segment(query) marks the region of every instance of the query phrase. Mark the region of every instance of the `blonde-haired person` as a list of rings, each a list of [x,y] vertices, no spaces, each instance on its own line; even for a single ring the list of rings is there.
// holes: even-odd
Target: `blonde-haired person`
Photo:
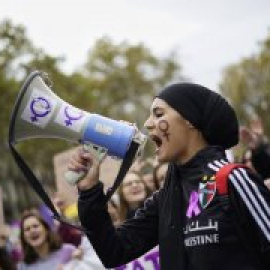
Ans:
[[[165,180],[168,168],[168,163],[166,162],[158,162],[160,163],[156,164],[153,170],[153,179],[156,191],[163,187]]]
[[[124,221],[131,218],[135,215],[136,210],[140,207],[142,207],[144,202],[149,196],[151,192],[146,185],[140,173],[136,171],[129,171],[124,178],[122,183],[121,184],[118,189],[119,203],[119,207],[120,221]]]
[[[138,172],[141,176],[145,184],[150,192],[152,192],[156,191],[156,186],[153,177],[153,172],[155,165],[155,160],[151,158],[146,158],[142,156],[138,158],[137,158],[132,167],[131,168],[132,171]]]

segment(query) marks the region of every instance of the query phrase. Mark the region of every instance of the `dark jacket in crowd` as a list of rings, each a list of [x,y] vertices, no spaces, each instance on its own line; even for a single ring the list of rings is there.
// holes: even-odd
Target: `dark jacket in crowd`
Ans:
[[[229,177],[229,185],[237,210],[230,203],[227,195],[219,195],[213,176],[223,165],[229,163],[222,149],[215,147],[208,147],[200,152],[183,166],[170,165],[164,187],[146,201],[144,207],[138,210],[134,218],[125,222],[121,227],[114,228],[104,202],[103,184],[99,183],[91,189],[80,192],[78,207],[80,219],[88,237],[105,267],[112,268],[126,263],[142,255],[158,244],[159,248],[161,269],[176,270],[252,270],[263,269],[263,265],[256,261],[257,254],[247,248],[250,244],[256,246],[258,240],[269,243],[270,237],[270,193],[257,176],[243,168],[234,169]],[[234,220],[236,213],[240,213],[239,222],[243,232],[247,233],[248,237],[243,240],[238,234]]]
[[[7,250],[6,251],[5,247],[0,247],[0,269],[7,270],[15,270],[16,268],[16,264],[15,264]]]
[[[77,247],[81,244],[82,236],[81,232],[74,228],[66,224],[61,222],[59,225],[59,227],[57,229],[57,234],[60,236],[63,243],[68,243],[73,245]]]
[[[270,144],[265,142],[261,142],[258,147],[253,150],[252,151],[251,160],[253,165],[255,169],[262,177],[264,179],[270,178]]]

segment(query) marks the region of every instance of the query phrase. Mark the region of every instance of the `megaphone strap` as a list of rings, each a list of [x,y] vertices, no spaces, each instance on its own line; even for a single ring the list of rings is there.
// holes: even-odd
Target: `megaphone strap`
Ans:
[[[23,173],[26,179],[30,184],[35,191],[40,197],[46,205],[52,212],[54,214],[54,218],[59,221],[66,224],[83,231],[85,230],[82,227],[74,225],[63,219],[58,213],[48,195],[41,184],[32,171],[20,155],[16,150],[11,142],[9,142],[9,146],[12,154],[16,162]],[[114,193],[121,183],[127,172],[131,166],[138,150],[139,144],[135,142],[132,142],[129,149],[126,154],[113,185],[111,188],[109,188],[105,196],[105,202],[108,202]]]
[[[25,176],[27,181],[29,182],[32,187],[41,198],[46,205],[52,212],[57,219],[61,219],[59,214],[55,208],[52,202],[47,194],[41,184],[28,166],[20,155],[16,150],[10,142],[9,145],[12,154],[14,158],[20,169],[21,169]]]
[[[121,183],[126,174],[131,166],[138,150],[139,146],[140,145],[136,142],[132,141],[130,146],[123,160],[116,178],[112,187],[108,189],[106,194],[105,197],[107,203]]]
[[[47,193],[45,191],[40,182],[33,173],[32,171],[20,155],[16,150],[10,142],[9,145],[11,152],[15,160],[20,168],[24,174],[27,180],[46,205],[52,212],[53,214],[53,218],[65,224],[75,228],[79,230],[84,231],[82,227],[72,224],[67,221],[62,217],[59,214],[55,208]]]

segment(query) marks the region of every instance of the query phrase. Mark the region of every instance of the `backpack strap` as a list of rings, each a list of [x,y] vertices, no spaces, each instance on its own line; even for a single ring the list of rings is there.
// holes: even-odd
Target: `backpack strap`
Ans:
[[[229,197],[230,203],[234,208],[232,221],[236,229],[239,238],[250,257],[253,262],[256,269],[270,269],[268,267],[270,263],[269,255],[262,255],[261,242],[259,238],[256,246],[248,240],[247,234],[249,230],[245,229],[245,225],[250,223],[242,216],[241,211],[238,207],[237,199],[234,194],[228,192],[228,188],[229,184],[228,181],[228,177],[232,170],[236,168],[242,168],[251,169],[246,166],[242,164],[236,163],[231,163],[225,165],[218,170],[215,175],[216,181],[216,185],[219,195],[228,195]],[[267,263],[267,267],[266,266]]]
[[[217,189],[220,195],[228,195],[228,177],[232,170],[236,168],[242,167],[243,168],[248,168],[244,165],[239,163],[229,163],[220,168],[216,173],[216,183]]]

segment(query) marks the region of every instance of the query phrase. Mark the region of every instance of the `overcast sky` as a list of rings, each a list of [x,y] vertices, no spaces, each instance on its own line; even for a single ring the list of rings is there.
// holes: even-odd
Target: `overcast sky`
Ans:
[[[46,52],[55,56],[64,56],[66,60],[63,68],[67,71],[72,71],[85,62],[87,53],[97,39],[105,35],[110,37],[115,42],[127,41],[132,44],[142,42],[158,56],[164,56],[173,50],[177,51],[183,67],[183,73],[194,81],[216,90],[220,79],[222,69],[226,66],[239,61],[246,56],[250,56],[258,51],[260,41],[264,40],[270,32],[270,0],[264,0],[119,0],[3,0],[0,7],[0,20],[10,18],[16,24],[20,23],[26,27],[27,34],[35,46],[43,48]]]

